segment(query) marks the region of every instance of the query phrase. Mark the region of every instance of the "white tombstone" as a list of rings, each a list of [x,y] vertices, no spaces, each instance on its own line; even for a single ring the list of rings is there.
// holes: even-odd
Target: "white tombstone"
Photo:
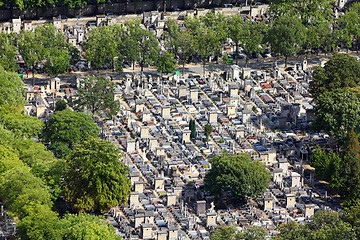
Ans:
[[[162,111],[161,113],[163,118],[166,119],[171,119],[170,108],[170,106],[164,106],[162,107]]]
[[[272,198],[264,198],[264,211],[271,210],[273,209],[273,203],[274,199]]]
[[[216,111],[212,111],[208,113],[208,122],[211,124],[217,123],[217,113]]]
[[[293,194],[286,194],[286,207],[287,209],[292,208],[296,207],[295,206],[296,201],[295,200],[295,195]]]
[[[172,193],[168,193],[167,196],[167,206],[177,205],[176,204],[176,200],[177,196],[176,195]]]
[[[217,226],[216,219],[216,213],[207,213],[206,222],[206,226],[209,227],[213,227]]]

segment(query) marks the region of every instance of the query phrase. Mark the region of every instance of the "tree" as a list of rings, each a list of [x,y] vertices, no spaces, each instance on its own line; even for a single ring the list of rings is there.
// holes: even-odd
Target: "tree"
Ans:
[[[173,52],[175,57],[180,59],[182,63],[183,67],[182,71],[182,75],[184,75],[184,72],[185,64],[188,60],[189,62],[190,57],[194,55],[195,51],[194,46],[194,40],[192,35],[189,29],[184,30],[180,31],[179,27],[176,21],[172,19],[168,19],[166,23],[167,28],[166,29],[165,36],[165,40],[168,47],[171,52]],[[188,18],[186,18],[187,20],[188,22]]]
[[[18,166],[23,166],[23,164],[19,159],[19,155],[10,147],[8,147],[4,145],[0,145],[0,174],[4,173],[5,172]]]
[[[113,64],[114,57],[118,56],[117,55],[117,42],[115,38],[114,30],[112,26],[100,26],[102,27],[93,28],[91,32],[88,36],[86,41],[84,44],[84,49],[86,54],[85,59],[89,61],[91,65],[91,67],[95,69],[99,69],[103,67],[111,67]]]
[[[67,46],[70,57],[70,64],[73,65],[77,64],[81,59],[80,52],[76,47],[70,44],[67,45],[69,46]]]
[[[26,166],[22,165],[18,165],[13,168],[8,170],[4,173],[1,176],[0,193],[2,197],[6,199],[6,203],[9,207],[11,211],[19,217],[22,218],[29,214],[28,210],[31,210],[31,205],[45,205],[51,207],[52,203],[51,200],[51,196],[48,190],[45,186],[41,179],[36,177],[30,172],[30,168]]]
[[[93,120],[89,115],[83,113],[75,112],[68,109],[58,112],[50,117],[50,118],[46,123],[45,127],[42,132],[42,135],[45,142],[50,144],[49,148],[54,151],[56,156],[61,157],[68,155],[71,150],[78,144],[92,137],[97,137],[100,130]]]
[[[352,130],[359,131],[360,123],[360,100],[355,93],[345,90],[336,90],[332,92],[326,92],[318,96],[317,100],[317,104],[315,108],[315,114],[316,118],[312,125],[314,129],[323,130],[327,131],[331,135],[336,136],[340,145],[345,138],[348,131]]]
[[[261,240],[266,239],[267,234],[268,236],[268,231],[266,228],[255,226],[248,226],[244,232],[240,233],[240,238],[246,240]]]
[[[167,52],[163,54],[158,58],[157,66],[157,70],[158,72],[167,74],[172,73],[176,70],[176,61],[173,57],[173,54],[169,53],[171,52]]]
[[[239,239],[236,228],[232,226],[228,227],[229,226],[222,226],[220,227],[219,227],[211,234],[210,239],[213,240],[234,240]]]
[[[336,38],[333,33],[331,22],[327,21],[325,21],[316,25],[310,26],[308,27],[307,34],[307,47],[310,48],[318,53],[321,46],[324,50],[325,51],[334,49],[338,42]],[[331,48],[328,47],[330,46]]]
[[[315,168],[315,170],[316,174],[320,176],[326,181],[330,182],[333,180],[335,172],[339,170],[341,164],[341,160],[340,156],[332,151],[328,152],[330,153],[325,153],[318,145],[315,150],[312,154],[310,158],[310,162],[311,166]]]
[[[216,32],[211,28],[207,28],[203,26],[202,26],[197,29],[197,30],[194,36],[195,43],[196,47],[196,54],[200,57],[203,64],[203,72],[205,75],[205,68],[206,62],[210,60],[208,59],[212,56],[215,56],[217,53],[221,51],[221,45],[222,43],[218,37],[219,37]]]
[[[46,60],[45,67],[46,72],[51,76],[56,76],[59,74],[66,72],[70,65],[70,56],[68,50],[67,45],[64,34],[57,29],[53,24],[44,24],[46,25],[35,27],[35,33],[36,37],[42,47],[41,50],[43,50],[40,55],[40,61],[43,57]]]
[[[283,240],[288,239],[349,239],[356,239],[356,235],[351,225],[347,222],[343,221],[341,217],[341,213],[326,211],[322,211],[320,210],[315,213],[312,221],[307,222],[303,225],[295,222],[279,225],[281,226],[276,229],[280,232],[274,238]]]
[[[321,94],[325,92],[332,91],[338,89],[350,88],[358,86],[360,82],[360,61],[358,61],[353,57],[347,54],[336,54],[328,59],[324,67],[315,67],[313,73],[313,79],[310,83],[310,92],[315,99]]]
[[[277,240],[281,240],[296,239],[303,240],[307,239],[306,237],[307,231],[304,225],[298,223],[294,221],[291,222],[287,224],[282,224],[278,227],[276,229],[279,233],[273,238]]]
[[[264,22],[262,22],[258,23],[249,21],[245,21],[243,28],[244,28],[242,37],[241,38],[243,43],[243,47],[244,47],[248,55],[259,54],[259,53],[263,53],[265,49],[264,41],[264,36],[267,30],[267,27]],[[248,63],[248,56],[246,59],[246,63]]]
[[[67,163],[65,181],[66,185],[65,194],[67,200],[72,204],[74,208],[80,212],[94,210],[97,215],[110,208],[126,202],[131,190],[130,180],[128,177],[128,169],[120,160],[121,157],[116,146],[110,142],[93,138],[84,142],[75,149],[71,154]]]
[[[300,16],[301,22],[305,25],[315,25],[324,21],[328,20],[328,21],[332,20],[333,8],[333,1],[329,0],[272,0],[270,7],[270,14],[271,18],[276,18],[280,17],[284,15],[297,17],[298,19]]]
[[[340,30],[343,42],[342,42],[344,46],[348,48],[348,49],[352,47],[352,43],[353,45],[355,38],[357,41],[357,49],[358,51],[360,40],[359,42],[360,32],[360,15],[359,17],[360,11],[359,12],[360,7],[360,3],[353,3],[353,5],[348,9],[344,15],[341,15],[338,19],[337,24]]]
[[[73,240],[82,239],[94,240],[101,239],[114,240],[118,240],[122,239],[121,236],[117,235],[113,226],[109,225],[104,219],[100,219],[96,216],[87,214],[67,214],[61,221],[61,230],[63,239]]]
[[[211,125],[208,123],[205,125],[204,131],[206,138],[206,142],[207,142],[209,141],[209,137],[213,129]]]
[[[16,71],[17,69],[17,60],[16,62],[17,49],[14,43],[14,38],[13,34],[8,34],[4,32],[0,32],[0,66],[2,66],[5,70],[12,71]]]
[[[347,134],[344,144],[342,154],[342,159],[343,159],[341,167],[339,171],[339,175],[341,176],[341,185],[338,190],[341,196],[346,198],[347,201],[356,201],[360,196],[360,147],[357,134],[351,129]]]
[[[35,79],[34,75],[36,71],[36,69],[41,60],[43,60],[41,53],[43,50],[42,51],[43,46],[40,45],[38,40],[34,32],[30,31],[21,31],[17,39],[19,52],[23,58],[24,62],[28,69],[31,69],[32,73],[33,83],[33,87],[35,84]]]
[[[75,109],[79,110],[83,110],[85,109],[89,110],[92,114],[104,112],[108,115],[116,115],[119,110],[119,102],[115,100],[114,95],[116,84],[109,79],[103,76],[88,76],[81,82],[82,86],[78,91],[75,96],[76,100],[74,100]]]
[[[211,158],[212,167],[210,171],[208,171],[205,177],[205,189],[215,196],[219,196],[223,193],[230,191],[232,196],[244,198],[249,197],[254,197],[263,193],[267,187],[271,177],[270,173],[260,161],[251,161],[250,155],[246,154],[241,154],[231,155],[224,153]]]
[[[55,111],[61,111],[67,109],[67,104],[65,100],[61,99],[59,100],[57,100],[55,106]]]
[[[277,53],[279,53],[285,57],[285,66],[287,66],[287,59],[291,56],[297,54],[302,48],[305,42],[306,38],[306,29],[302,24],[299,18],[295,17],[286,16],[282,16],[274,21],[272,25],[268,31],[268,40],[271,45],[272,50]]]
[[[23,95],[24,93],[23,83],[18,74],[11,72],[9,72],[5,71],[0,65],[0,106],[1,106],[5,107],[4,111],[11,107],[18,107],[22,108],[25,102]]]
[[[129,44],[128,46],[131,47],[125,54],[126,58],[133,62],[138,62],[141,68],[141,72],[143,72],[143,68],[147,65],[151,65],[156,62],[159,54],[159,45],[158,41],[156,37],[153,33],[148,30],[141,28],[139,21],[133,20],[135,21],[129,21],[125,22],[126,36],[125,42]]]
[[[139,64],[141,68],[141,72],[143,72],[143,68],[147,65],[151,65],[155,63],[159,54],[159,50],[158,41],[155,35],[151,32],[147,30],[141,29],[140,31],[140,35],[137,40],[138,44],[139,58]]]
[[[185,30],[184,32],[183,30],[177,39],[178,43],[177,54],[179,58],[182,62],[183,67],[182,70],[182,75],[184,75],[185,63],[194,55],[195,51],[195,45],[193,36],[187,31]]]
[[[228,18],[228,26],[229,30],[228,32],[231,39],[235,44],[235,55],[236,63],[237,65],[237,61],[239,52],[239,47],[241,43],[242,37],[244,34],[244,20],[239,13],[235,15],[233,15]]]
[[[196,125],[195,120],[191,119],[190,118],[189,125],[189,130],[191,131],[190,136],[190,138],[195,139],[197,134],[196,131]]]
[[[59,220],[56,213],[52,211],[48,206],[44,205],[30,205],[29,208],[28,215],[19,220],[17,224],[19,231],[19,236],[23,239],[62,239],[60,233],[61,235],[61,230],[59,227]]]
[[[50,187],[53,197],[53,198],[57,198],[61,192],[61,180],[63,176],[64,172],[65,162],[61,159],[55,158],[53,153],[47,149],[42,143],[37,143],[30,139],[22,140],[24,139],[13,142],[13,144],[15,149],[18,151],[20,160],[31,168],[31,173],[35,176],[41,178],[48,187]]]
[[[236,228],[232,226],[223,226],[219,227],[211,234],[210,239],[211,240],[261,240],[265,239],[268,234],[268,230],[265,228],[254,226],[249,226],[242,232],[237,232]]]
[[[3,122],[7,128],[16,134],[23,137],[28,138],[37,137],[42,129],[44,125],[44,124],[41,120],[36,117],[29,116],[22,113],[16,112],[12,113],[10,113],[2,115],[2,118]]]

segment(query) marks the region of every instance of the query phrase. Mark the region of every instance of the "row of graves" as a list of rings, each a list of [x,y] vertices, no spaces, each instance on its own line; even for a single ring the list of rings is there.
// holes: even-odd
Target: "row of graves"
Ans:
[[[294,221],[300,222],[309,221],[317,210],[331,208],[338,210],[340,206],[333,201],[330,205],[326,186],[315,179],[312,171],[303,167],[303,163],[309,159],[308,144],[321,142],[326,145],[329,137],[322,134],[309,134],[304,131],[313,120],[313,104],[307,90],[311,75],[305,61],[289,69],[280,68],[275,64],[267,70],[253,70],[233,65],[225,75],[213,73],[207,76],[195,76],[181,77],[177,75],[164,79],[139,74],[126,76],[118,85],[115,96],[121,101],[121,112],[111,120],[103,122],[104,137],[113,141],[124,153],[124,161],[130,168],[130,175],[133,188],[127,205],[113,209],[113,217],[120,225],[119,232],[128,239],[208,239],[212,231],[219,225],[233,225],[241,231],[250,225],[262,226],[269,230],[269,235],[274,235],[279,224]],[[204,176],[211,168],[211,157],[224,151],[234,154],[244,152],[249,153],[254,161],[262,161],[273,175],[273,179],[263,196],[241,205],[225,199],[225,205],[216,211],[211,197],[204,189]],[[190,120],[195,120],[196,136],[192,136],[189,126]],[[205,127],[208,123],[213,127],[208,140],[205,134]]]

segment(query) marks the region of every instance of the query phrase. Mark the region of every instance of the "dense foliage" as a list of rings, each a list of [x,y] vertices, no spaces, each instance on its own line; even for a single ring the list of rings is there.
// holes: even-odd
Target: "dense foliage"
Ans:
[[[49,144],[49,148],[55,152],[56,156],[63,157],[69,154],[71,150],[75,148],[76,144],[78,144],[92,137],[97,137],[100,130],[93,120],[90,116],[84,113],[72,111],[70,109],[66,109],[58,112],[50,117],[50,118],[46,123],[45,127],[42,132],[42,136],[45,142]]]
[[[76,110],[88,110],[94,115],[95,113],[100,114],[103,112],[109,115],[116,115],[119,110],[119,102],[115,100],[114,96],[116,84],[109,79],[103,76],[87,76],[81,83],[81,87],[78,91],[73,102],[73,104]]]
[[[70,172],[77,170],[71,168],[72,164],[56,157],[41,143],[29,137],[37,137],[43,125],[40,120],[26,116],[21,112],[24,106],[23,93],[23,86],[20,78],[14,73],[9,73],[0,67],[0,81],[1,89],[7,90],[0,93],[0,197],[6,206],[8,214],[15,219],[18,230],[18,237],[23,239],[119,239],[112,226],[96,216],[85,214],[66,215],[61,219],[54,210],[54,200],[60,198],[67,187],[63,185],[64,177],[71,178]],[[107,180],[105,184],[112,184],[111,192],[102,192],[101,197],[96,203],[103,209],[107,207],[114,207],[119,203],[124,201],[129,193],[129,180],[126,174],[126,169],[120,162],[114,145],[108,142],[93,139],[92,141],[98,143],[92,150],[99,154],[104,154],[95,159],[91,158],[84,152],[84,159],[97,160],[97,164],[92,165],[91,174]],[[84,114],[73,112],[68,109],[57,113],[52,122],[53,127],[61,127],[49,137],[53,143],[58,141],[57,137],[61,136],[68,148],[87,138],[89,133],[98,134],[97,126],[90,117]],[[70,131],[79,131],[74,135],[61,126],[69,122],[79,124]],[[75,151],[74,155],[79,159],[83,157],[79,151]],[[95,168],[103,164],[111,167]],[[69,143],[70,138],[74,138],[73,143]],[[106,151],[97,151],[104,148]],[[81,185],[78,190],[83,190]],[[110,158],[104,158],[105,154]]]
[[[225,153],[212,157],[211,162],[212,166],[210,171],[208,171],[204,179],[205,189],[211,193],[212,195],[219,196],[229,191],[233,197],[242,197],[240,198],[253,197],[263,194],[269,183],[271,178],[270,172],[265,168],[264,164],[258,161],[252,161],[250,155],[246,154],[236,154],[232,155]]]
[[[96,213],[100,213],[113,206],[125,203],[130,192],[131,186],[127,168],[124,164],[120,162],[120,155],[116,146],[109,141],[94,139],[89,139],[78,146],[71,154],[67,162],[66,167],[67,167],[65,181],[66,186],[65,195],[68,200],[78,211],[83,212],[92,210]]]
[[[313,75],[313,79],[310,83],[310,92],[314,98],[318,98],[320,94],[338,89],[353,88],[357,86],[360,82],[360,61],[356,60],[356,58],[351,56],[347,54],[335,54],[334,56],[330,57],[323,67],[318,66],[314,68]]]

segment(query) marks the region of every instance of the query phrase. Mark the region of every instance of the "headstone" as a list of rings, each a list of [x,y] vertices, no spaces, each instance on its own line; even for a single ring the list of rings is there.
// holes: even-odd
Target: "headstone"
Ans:
[[[286,194],[286,207],[287,209],[294,208],[295,206],[295,202],[296,204],[295,199],[295,195],[293,194]]]
[[[179,87],[178,88],[178,99],[183,98],[181,97],[186,97],[187,95],[187,87],[185,86],[181,86]]]
[[[264,211],[271,210],[273,209],[273,203],[274,199],[272,198],[264,198]]]
[[[291,172],[291,187],[302,187],[301,184],[301,175],[295,172]]]
[[[189,143],[190,141],[190,137],[191,131],[189,130],[184,130],[182,136],[182,142],[185,143]]]
[[[144,183],[140,181],[138,181],[134,183],[135,188],[134,186],[135,193],[136,192],[142,193],[144,189]]]
[[[151,151],[155,151],[156,149],[159,145],[158,140],[155,138],[150,138],[149,141],[149,148]]]
[[[218,214],[214,213],[207,213],[206,222],[206,226],[209,227],[213,227],[217,226],[216,219],[216,215]]]
[[[206,201],[197,201],[197,205],[195,206],[197,206],[196,211],[197,209],[197,215],[200,216],[205,216],[206,212]]]
[[[190,89],[190,99],[194,102],[198,102],[198,89],[196,88],[192,88],[194,89]]]
[[[164,187],[164,178],[160,177],[156,177],[154,181],[154,188],[157,189],[162,189],[163,191]]]
[[[217,113],[216,111],[212,111],[208,113],[208,122],[211,124],[217,123]]]
[[[152,239],[152,225],[148,224],[143,224],[141,225],[142,229],[142,239]]]
[[[135,151],[136,151],[136,144],[135,140],[127,140],[127,153],[131,153]]]
[[[303,207],[305,207],[305,217],[308,218],[312,217],[314,215],[314,211],[315,205],[313,204],[307,204]]]
[[[177,240],[178,238],[178,227],[174,225],[172,226],[170,226],[169,229],[169,233],[168,237],[169,236],[168,240]]]
[[[162,117],[165,119],[171,119],[170,110],[170,106],[164,106],[163,105],[162,110],[161,114],[162,112]]]
[[[177,205],[176,204],[176,198],[177,196],[175,194],[171,193],[167,193],[167,206]]]

